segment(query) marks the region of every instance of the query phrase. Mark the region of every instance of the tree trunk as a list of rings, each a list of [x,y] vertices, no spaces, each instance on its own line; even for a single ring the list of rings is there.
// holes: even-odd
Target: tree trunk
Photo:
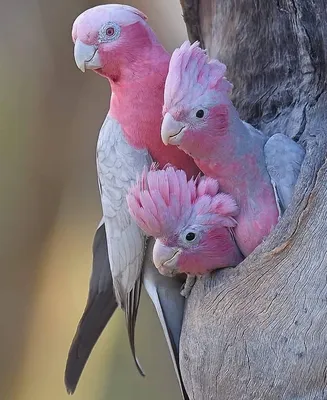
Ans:
[[[194,400],[277,399],[327,399],[327,253],[327,164],[325,160],[327,145],[327,96],[326,89],[327,9],[325,0],[181,0],[190,41],[198,40],[212,55],[227,64],[229,80],[234,84],[233,101],[243,118],[269,135],[280,132],[289,135],[306,147],[306,156],[292,202],[272,234],[238,267],[221,270],[209,277],[198,280],[187,302],[181,339],[180,360],[183,378],[190,398]]]

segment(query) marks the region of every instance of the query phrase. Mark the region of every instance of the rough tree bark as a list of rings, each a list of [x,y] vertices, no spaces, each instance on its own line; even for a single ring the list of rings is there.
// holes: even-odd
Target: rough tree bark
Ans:
[[[326,0],[182,0],[183,13],[191,41],[199,40],[209,53],[227,64],[229,78],[234,84],[233,99],[242,117],[269,135],[279,132],[285,133],[304,145],[307,153],[291,205],[271,235],[237,268],[221,270],[209,278],[198,280],[187,303],[181,341],[180,360],[183,378],[190,398],[194,400],[274,399],[327,399],[327,391],[327,163],[325,159],[327,146],[327,93],[326,89],[327,9]]]

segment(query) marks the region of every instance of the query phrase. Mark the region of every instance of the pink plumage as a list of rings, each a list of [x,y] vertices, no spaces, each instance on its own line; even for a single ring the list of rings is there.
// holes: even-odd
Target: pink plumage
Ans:
[[[171,166],[169,166],[162,170],[152,168],[149,172],[145,169],[135,185],[131,188],[127,197],[130,212],[133,217],[141,228],[150,236],[158,237],[170,235],[181,226],[189,223],[206,223],[211,225],[220,224],[230,227],[234,227],[236,223],[232,217],[236,216],[239,208],[231,196],[218,192],[219,186],[217,181],[211,178],[205,177],[192,178],[188,180],[184,170],[178,170]]]
[[[244,255],[249,255],[269,234],[278,221],[279,215],[275,194],[267,168],[265,152],[267,137],[240,119],[239,115],[232,103],[229,96],[232,86],[224,77],[226,66],[217,60],[209,59],[205,51],[200,48],[198,43],[185,42],[180,48],[175,50],[172,56],[166,82],[164,96],[164,116],[161,128],[162,141],[167,145],[174,145],[193,157],[196,163],[204,174],[218,180],[223,191],[233,196],[240,207],[240,212],[237,218],[238,225],[235,229],[236,242]]]
[[[199,171],[192,158],[177,148],[164,146],[160,137],[160,129],[162,118],[162,108],[164,92],[164,85],[168,70],[170,55],[159,42],[154,32],[146,22],[146,16],[139,10],[133,7],[119,4],[107,4],[88,9],[77,17],[72,27],[72,36],[74,43],[82,44],[83,48],[90,46],[90,59],[96,54],[101,66],[93,70],[109,80],[112,92],[109,115],[119,122],[123,129],[125,137],[129,144],[138,149],[147,149],[151,155],[152,159],[156,161],[162,166],[169,162],[185,170],[189,177]],[[106,34],[108,22],[115,33],[112,39],[102,40]],[[88,61],[84,61],[87,68]]]
[[[112,282],[118,305],[125,310],[131,347],[134,353],[134,330],[136,313],[138,308],[146,239],[144,234],[129,216],[125,198],[130,182],[134,182],[137,173],[141,173],[144,165],[148,165],[150,158],[163,165],[169,162],[184,170],[191,176],[200,172],[192,158],[177,148],[168,148],[161,142],[160,133],[164,86],[169,64],[170,55],[159,42],[155,34],[146,21],[146,17],[142,12],[131,6],[107,4],[94,7],[85,11],[77,17],[73,25],[72,34],[74,45],[74,56],[76,64],[82,71],[91,70],[108,80],[111,88],[110,108],[100,131],[97,147],[97,166],[108,253],[108,260],[112,274]],[[152,287],[149,293],[154,302],[157,302],[157,281],[154,273],[150,279]],[[141,199],[151,208],[151,200],[144,192]]]
[[[170,55],[159,42],[154,32],[146,22],[146,15],[132,6],[107,4],[94,7],[85,11],[77,17],[73,25],[72,34],[74,45],[74,56],[76,64],[81,71],[92,70],[107,80],[111,86],[110,108],[100,131],[97,147],[97,166],[107,246],[108,258],[104,256],[98,259],[98,268],[106,268],[110,265],[112,280],[100,279],[103,285],[108,285],[108,293],[112,291],[112,284],[118,305],[125,311],[131,348],[139,371],[143,373],[135,357],[134,332],[142,278],[146,276],[146,289],[157,308],[159,317],[165,313],[161,308],[161,295],[157,289],[159,284],[167,289],[167,294],[176,291],[176,286],[168,284],[151,272],[152,265],[147,264],[143,273],[146,237],[129,216],[125,197],[130,184],[152,158],[162,166],[169,162],[184,170],[190,176],[200,172],[192,158],[177,148],[168,148],[161,142],[160,133],[164,86],[169,64]],[[141,193],[141,197],[148,210],[154,211],[152,199],[145,193]],[[165,330],[177,329],[178,324],[171,328],[169,319],[160,319]],[[96,251],[102,251],[99,247]]]
[[[167,76],[164,94],[164,113],[169,109],[175,106],[181,106],[190,104],[196,98],[200,98],[204,95],[208,95],[209,90],[213,99],[217,97],[217,91],[229,93],[232,89],[233,85],[224,77],[226,70],[226,65],[216,60],[209,60],[206,51],[199,47],[199,42],[195,42],[191,45],[189,41],[185,41],[181,47],[175,50],[171,58],[169,66],[169,71]]]
[[[241,261],[242,257],[234,241],[231,229],[237,225],[234,218],[238,213],[238,206],[232,197],[223,193],[219,193],[219,185],[216,180],[208,177],[200,177],[187,179],[186,173],[171,166],[166,166],[162,171],[153,166],[149,172],[145,169],[135,185],[130,188],[127,198],[130,213],[142,230],[148,235],[158,239],[154,251],[154,261],[160,272],[164,274],[171,274],[173,270],[194,274],[202,274],[213,269],[234,265]],[[194,242],[192,246],[187,242],[187,234],[198,235],[198,240]],[[178,262],[172,265],[170,258],[171,254],[178,255]],[[167,273],[167,262],[170,262],[170,267]]]

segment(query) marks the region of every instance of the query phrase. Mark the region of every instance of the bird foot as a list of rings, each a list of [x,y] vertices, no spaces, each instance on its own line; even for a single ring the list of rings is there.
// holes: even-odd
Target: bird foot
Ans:
[[[186,280],[181,289],[181,291],[180,293],[183,297],[188,298],[193,287],[195,283],[196,279],[196,277],[192,275],[187,275],[187,276]]]

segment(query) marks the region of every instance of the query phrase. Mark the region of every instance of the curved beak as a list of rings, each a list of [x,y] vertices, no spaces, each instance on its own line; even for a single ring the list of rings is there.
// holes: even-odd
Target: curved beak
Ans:
[[[155,265],[159,272],[163,275],[170,276],[174,276],[178,271],[178,260],[181,253],[181,249],[174,247],[169,247],[165,245],[158,239],[157,239],[154,245],[153,250],[153,260]]]
[[[166,113],[163,120],[161,127],[161,136],[162,140],[165,145],[171,144],[178,145],[180,142],[184,134],[183,130],[184,130],[185,126],[182,122],[178,121],[175,120],[170,113]]]
[[[83,72],[87,69],[97,69],[102,67],[98,52],[98,48],[96,46],[84,44],[80,39],[76,39],[74,50],[74,56],[77,67]]]

